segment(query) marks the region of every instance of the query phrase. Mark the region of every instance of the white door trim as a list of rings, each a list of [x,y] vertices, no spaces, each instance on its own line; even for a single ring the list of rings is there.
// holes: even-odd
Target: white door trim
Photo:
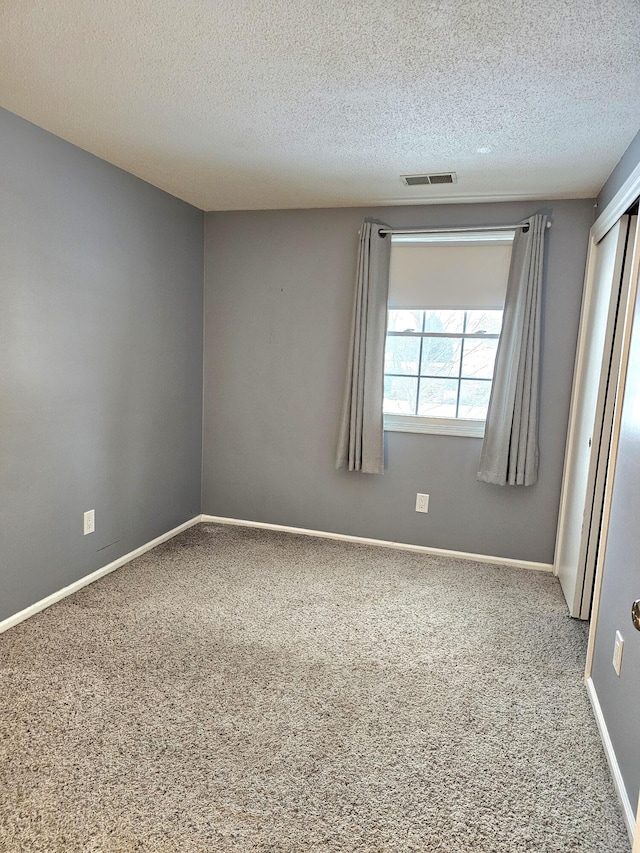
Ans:
[[[640,164],[639,162],[609,203],[598,216],[591,229],[592,238],[598,243],[640,195]]]

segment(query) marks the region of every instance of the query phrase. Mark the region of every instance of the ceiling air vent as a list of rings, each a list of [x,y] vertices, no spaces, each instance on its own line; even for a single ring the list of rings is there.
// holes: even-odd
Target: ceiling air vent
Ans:
[[[457,183],[457,177],[455,172],[448,172],[446,173],[438,173],[418,175],[405,175],[401,176],[403,183],[408,186],[432,185],[441,184],[450,184]]]

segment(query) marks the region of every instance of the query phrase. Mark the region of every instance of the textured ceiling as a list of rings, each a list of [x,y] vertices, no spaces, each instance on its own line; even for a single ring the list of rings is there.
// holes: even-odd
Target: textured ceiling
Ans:
[[[640,126],[640,3],[636,0],[332,0],[64,0],[4,0],[0,5],[0,102],[1,106],[205,210],[335,206],[517,198],[584,197],[595,195]],[[457,185],[409,188],[400,183],[400,174],[456,170]]]

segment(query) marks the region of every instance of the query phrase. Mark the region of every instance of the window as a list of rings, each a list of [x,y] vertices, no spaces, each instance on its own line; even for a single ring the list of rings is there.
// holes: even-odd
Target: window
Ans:
[[[407,431],[482,436],[489,400],[495,359],[502,321],[503,306],[513,234],[501,232],[489,235],[432,235],[403,237],[394,236],[392,243],[388,329],[385,356],[385,378],[384,399],[385,429]]]
[[[496,352],[502,318],[502,311],[429,310],[425,311],[390,310],[385,358],[385,381],[384,412],[391,414],[415,417],[484,421],[486,417]]]

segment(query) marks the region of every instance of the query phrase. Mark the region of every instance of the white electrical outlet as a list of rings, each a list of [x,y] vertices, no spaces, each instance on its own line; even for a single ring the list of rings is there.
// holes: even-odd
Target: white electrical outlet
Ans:
[[[84,513],[83,517],[84,525],[84,535],[86,535],[95,532],[95,510],[91,510]]]
[[[624,641],[620,631],[616,631],[613,658],[612,663],[617,676],[620,676]]]
[[[415,511],[418,512],[427,513],[429,506],[429,494],[422,494],[418,493],[416,497],[416,502]]]

